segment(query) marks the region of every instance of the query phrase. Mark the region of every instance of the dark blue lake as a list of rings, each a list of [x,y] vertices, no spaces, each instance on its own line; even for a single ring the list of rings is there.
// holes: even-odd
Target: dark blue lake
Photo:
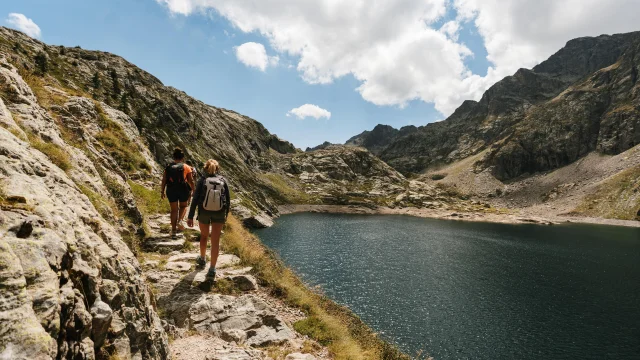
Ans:
[[[321,286],[325,293],[339,303],[348,306],[376,331],[412,356],[421,350],[438,359],[640,359],[640,229],[604,226],[580,225],[539,226],[460,222],[400,216],[343,215],[302,213],[282,216],[272,228],[257,231],[258,236],[309,284]]]

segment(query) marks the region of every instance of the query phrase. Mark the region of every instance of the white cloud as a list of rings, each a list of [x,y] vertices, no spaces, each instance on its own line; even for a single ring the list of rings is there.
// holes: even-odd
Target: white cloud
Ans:
[[[172,13],[187,15],[212,9],[230,21],[233,26],[245,33],[256,32],[264,36],[274,50],[298,60],[296,67],[304,81],[313,84],[326,84],[346,75],[352,75],[361,82],[357,90],[365,100],[380,105],[404,105],[416,99],[432,103],[443,115],[448,115],[465,99],[478,99],[489,86],[521,67],[531,67],[548,57],[573,37],[637,30],[636,14],[640,13],[640,1],[636,0],[403,0],[379,0],[374,7],[368,0],[339,1],[333,0],[301,1],[297,0],[156,0],[168,7]],[[472,21],[485,43],[491,65],[486,76],[473,75],[464,63],[466,57],[474,55],[458,39],[461,22]],[[436,30],[435,25],[449,10],[458,10],[458,19],[446,23]]]
[[[235,50],[236,56],[239,61],[247,66],[256,68],[264,72],[268,66],[274,66],[278,64],[279,60],[279,56],[268,56],[265,48],[262,44],[253,42],[248,42],[234,48]]]
[[[639,30],[636,14],[640,13],[640,2],[636,0],[566,0],[562,1],[546,0],[529,1],[525,0],[512,0],[507,2],[498,0],[453,0],[461,18],[473,20],[485,42],[488,53],[488,59],[501,74],[509,74],[521,67],[532,67],[547,58],[562,47],[567,41],[578,37],[634,31]]]
[[[442,33],[446,35],[451,39],[454,41],[458,41],[459,34],[460,28],[460,23],[456,21],[450,21],[446,23],[438,30]]]
[[[332,113],[316,105],[310,104],[305,104],[297,108],[290,110],[285,116],[294,116],[299,119],[303,119],[308,117],[312,117],[316,119],[327,118],[325,119],[330,119]]]
[[[29,36],[35,38],[40,38],[41,34],[41,29],[32,19],[28,18],[23,14],[17,13],[10,13],[6,19],[6,23],[19,30],[23,32]]]

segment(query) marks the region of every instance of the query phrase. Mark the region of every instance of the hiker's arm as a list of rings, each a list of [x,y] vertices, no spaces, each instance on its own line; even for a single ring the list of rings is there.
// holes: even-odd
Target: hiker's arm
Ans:
[[[199,181],[193,193],[193,195],[188,215],[188,220],[192,220],[195,214],[195,211],[198,205],[200,197],[200,194],[202,190],[202,181]]]
[[[230,210],[231,201],[230,196],[230,191],[227,183],[225,180],[224,185],[224,189],[226,194],[225,199],[226,205],[225,209],[226,208],[225,218],[227,218]]]
[[[187,176],[187,182],[190,188],[190,191],[193,192],[195,188],[195,185],[193,176],[193,172],[189,172]]]
[[[165,191],[167,178],[166,169],[163,174],[162,182],[161,183],[161,190],[160,188],[161,194],[161,198],[164,199],[165,197]]]

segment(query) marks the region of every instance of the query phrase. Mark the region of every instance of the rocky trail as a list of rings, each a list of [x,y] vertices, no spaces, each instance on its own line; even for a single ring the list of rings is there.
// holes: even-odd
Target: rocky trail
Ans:
[[[202,269],[196,269],[195,262],[199,247],[198,243],[199,235],[196,231],[188,229],[175,240],[170,239],[168,232],[169,215],[156,215],[149,218],[150,235],[142,245],[143,250],[141,263],[145,280],[150,285],[163,326],[170,339],[170,349],[174,359],[196,360],[203,359],[260,359],[277,358],[306,360],[328,358],[328,351],[317,343],[295,332],[292,326],[293,322],[306,318],[301,311],[287,306],[264,290],[252,274],[253,268],[244,266],[236,255],[220,253],[217,264],[217,272],[215,281],[205,278],[209,265]]]

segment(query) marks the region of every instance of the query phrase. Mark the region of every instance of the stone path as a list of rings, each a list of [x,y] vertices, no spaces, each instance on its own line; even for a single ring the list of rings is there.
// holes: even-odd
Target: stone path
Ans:
[[[146,260],[142,264],[146,278],[154,292],[158,309],[165,330],[175,339],[171,345],[174,358],[188,360],[211,359],[265,359],[270,358],[264,348],[276,346],[280,348],[278,353],[287,354],[286,360],[327,358],[327,350],[316,344],[315,349],[323,349],[314,354],[299,354],[305,342],[314,342],[296,333],[290,323],[305,317],[301,312],[290,308],[260,289],[250,267],[243,266],[236,255],[220,253],[216,267],[217,271],[215,282],[207,278],[208,265],[203,269],[196,269],[195,262],[198,246],[188,247],[184,235],[173,241],[163,230],[169,221],[168,215],[150,217],[149,225],[152,233],[143,245]]]

